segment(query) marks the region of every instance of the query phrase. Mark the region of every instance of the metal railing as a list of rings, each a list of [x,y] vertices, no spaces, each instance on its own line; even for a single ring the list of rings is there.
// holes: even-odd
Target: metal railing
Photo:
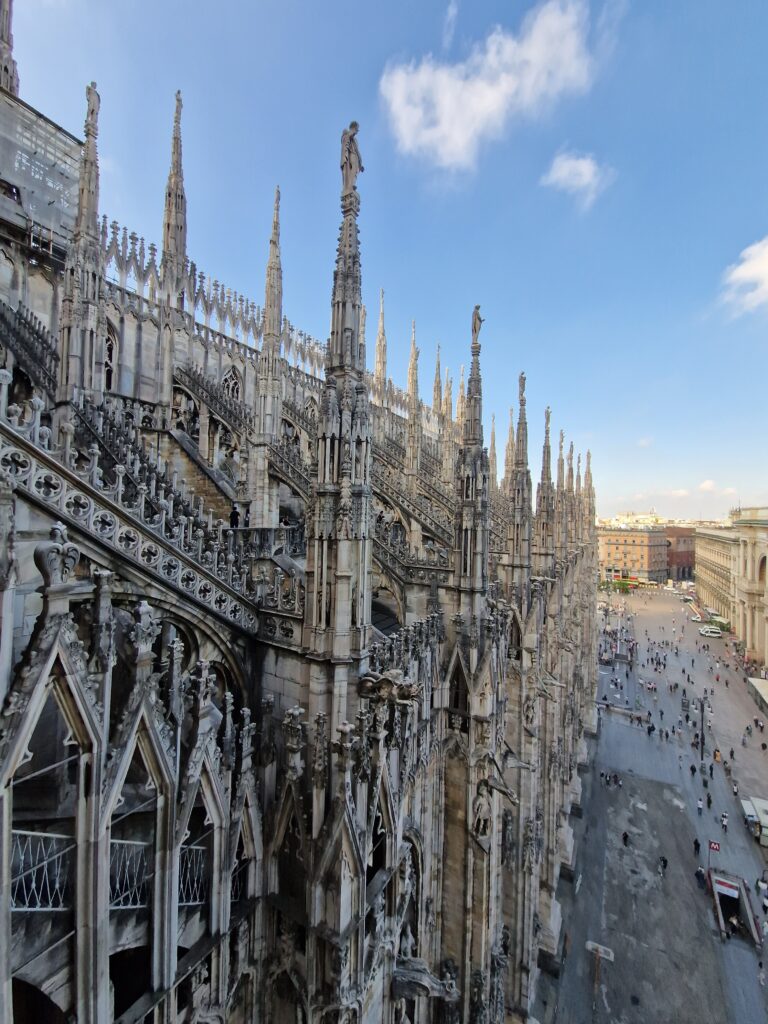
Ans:
[[[204,904],[208,897],[207,846],[203,845],[183,845],[180,850],[179,857],[179,906],[192,906]]]
[[[152,853],[152,844],[133,841],[111,839],[110,844],[110,909],[142,908],[148,906],[150,893],[150,860]]]
[[[76,845],[72,835],[13,830],[12,835],[11,866],[11,910],[16,911],[61,911],[71,909],[71,889],[69,883],[73,854]]]
[[[232,904],[236,904],[247,896],[247,890],[248,870],[249,862],[248,858],[244,857],[237,861],[233,869],[231,880],[230,898]]]

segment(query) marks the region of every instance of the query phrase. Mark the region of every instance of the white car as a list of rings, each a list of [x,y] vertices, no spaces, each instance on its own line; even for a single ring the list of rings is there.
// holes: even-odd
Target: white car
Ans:
[[[693,614],[692,616],[691,614],[691,621],[695,622],[699,622],[703,621],[701,616],[697,614]]]
[[[722,636],[722,631],[717,627],[707,625],[700,628],[699,631],[700,635],[713,638],[717,638]]]

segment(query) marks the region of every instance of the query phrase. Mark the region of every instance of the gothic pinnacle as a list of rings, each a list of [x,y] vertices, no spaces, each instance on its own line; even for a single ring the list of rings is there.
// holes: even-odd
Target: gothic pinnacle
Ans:
[[[84,128],[85,139],[81,159],[79,182],[78,207],[75,231],[75,235],[87,235],[95,239],[98,235],[99,172],[97,144],[100,100],[95,81],[86,86],[87,110]]]
[[[382,388],[386,385],[387,347],[385,330],[384,307],[384,289],[380,289],[380,306],[375,353],[375,358],[374,381],[378,387]]]
[[[433,389],[433,411],[436,415],[440,415],[442,411],[442,385],[440,359],[440,345],[438,344],[437,349],[435,375]]]
[[[508,437],[505,452],[504,477],[505,489],[508,494],[512,494],[513,480],[513,475],[515,455],[514,409],[510,406],[509,413],[509,422]]]
[[[171,160],[166,189],[163,223],[163,260],[179,270],[183,267],[186,256],[186,239],[187,233],[186,200],[183,177],[181,127],[182,96],[179,90],[175,96],[175,107],[172,137]]]
[[[551,482],[551,459],[550,430],[551,410],[548,405],[545,410],[545,435],[542,456],[542,468],[541,481]]]
[[[418,403],[418,364],[419,350],[416,345],[416,338],[415,319],[412,322],[412,333],[408,372],[408,393],[412,402]]]
[[[528,465],[528,445],[526,407],[525,389],[526,381],[525,373],[521,372],[519,376],[519,411],[516,444],[516,465],[520,468]]]
[[[280,190],[278,185],[275,190],[272,226],[266,275],[263,336],[266,343],[278,346],[282,327],[282,272],[280,252],[280,224],[279,220],[280,202]]]
[[[449,421],[453,418],[453,413],[452,379],[449,372],[448,368],[446,368],[445,375],[445,380],[443,394],[443,416]]]
[[[498,470],[496,442],[495,414],[492,414],[492,420],[489,451],[489,476],[492,489],[495,491],[498,486]]]

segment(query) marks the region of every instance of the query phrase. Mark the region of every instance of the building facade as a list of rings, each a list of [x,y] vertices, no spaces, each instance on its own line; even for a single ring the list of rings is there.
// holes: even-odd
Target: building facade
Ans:
[[[667,545],[667,578],[676,582],[693,580],[695,568],[695,526],[682,526],[670,524],[665,524],[664,529]]]
[[[26,144],[25,120],[61,151],[63,183],[77,154],[75,184],[31,216],[24,179],[6,182],[0,253],[0,852],[0,1020],[11,1022],[292,1022],[338,1024],[525,1021],[541,969],[557,960],[563,935],[556,886],[575,858],[568,813],[578,804],[596,686],[595,503],[588,454],[584,476],[561,437],[553,473],[549,414],[536,494],[529,471],[525,375],[520,376],[517,425],[510,433],[503,483],[497,485],[484,444],[479,316],[472,317],[469,377],[456,406],[438,365],[431,407],[419,399],[416,339],[405,392],[387,377],[383,298],[372,374],[368,370],[358,234],[360,157],[355,123],[342,136],[341,228],[334,262],[330,338],[323,346],[292,326],[283,314],[278,194],[260,306],[205,276],[187,256],[180,99],[177,95],[160,250],[100,217],[97,142],[101,100],[90,85],[82,144],[19,101],[7,0],[2,0],[3,136],[12,147]]]
[[[697,527],[695,531],[695,566],[696,594],[701,605],[715,609],[717,613],[733,624],[735,608],[734,563],[738,545],[738,539],[732,527]]]
[[[664,527],[615,527],[600,525],[597,529],[600,579],[644,583],[664,583],[667,578],[667,537]]]
[[[766,565],[768,561],[768,508],[753,507],[734,510],[731,515],[731,525],[721,529],[696,529],[696,590],[700,601],[704,606],[713,608],[729,621],[738,638],[743,644],[747,658],[759,665],[768,664],[768,592],[766,582]]]

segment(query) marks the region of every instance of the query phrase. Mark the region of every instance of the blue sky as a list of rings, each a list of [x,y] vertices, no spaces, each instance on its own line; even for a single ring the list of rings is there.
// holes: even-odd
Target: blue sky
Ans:
[[[261,301],[274,186],[281,185],[284,310],[293,323],[318,337],[327,337],[333,264],[339,218],[339,135],[352,117],[360,121],[363,274],[371,365],[380,286],[385,288],[390,374],[405,385],[412,318],[416,323],[422,396],[431,402],[436,344],[458,385],[459,364],[469,362],[471,308],[481,302],[486,441],[495,411],[500,464],[520,369],[527,373],[531,466],[538,475],[545,404],[578,450],[592,449],[600,515],[654,506],[668,515],[720,516],[733,504],[768,503],[765,401],[768,345],[768,126],[768,4],[758,0],[651,3],[634,0],[473,0],[372,4],[311,0],[110,2],[99,0],[26,0],[15,5],[14,37],[23,99],[81,136],[87,82],[96,79],[101,96],[101,211],[150,240],[159,241],[175,90],[184,92],[183,139],[191,258],[209,275]]]

